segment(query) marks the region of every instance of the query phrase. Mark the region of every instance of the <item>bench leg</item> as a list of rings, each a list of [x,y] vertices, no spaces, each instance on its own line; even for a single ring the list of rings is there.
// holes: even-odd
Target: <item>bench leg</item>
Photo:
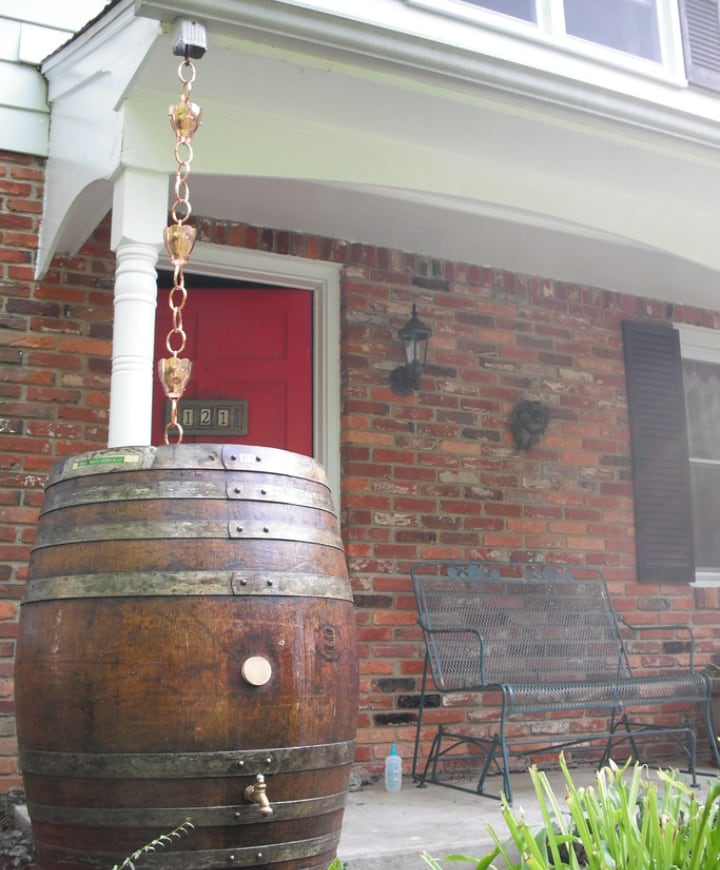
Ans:
[[[498,733],[490,737],[482,738],[455,733],[440,723],[437,729],[421,774],[418,770],[418,760],[428,663],[426,658],[426,667],[424,671],[412,772],[413,778],[421,788],[429,782],[473,793],[472,789],[438,779],[438,766],[442,758],[456,747],[463,744],[472,745],[482,750],[482,767],[474,792],[479,795],[497,799],[501,798],[500,794],[485,793],[486,778],[494,771],[502,774],[502,791],[510,805],[512,801],[512,788],[510,778],[510,754],[505,732],[507,701],[503,700],[499,729]],[[448,745],[444,747],[444,741],[449,741]]]
[[[483,745],[490,744],[486,750],[485,758],[478,782],[475,790],[478,795],[499,799],[499,795],[493,795],[485,793],[484,789],[485,781],[493,766],[499,769],[499,765],[497,761],[497,750],[501,744],[500,737],[496,736],[483,741]],[[509,786],[509,782],[506,776],[506,765],[503,770],[503,774],[504,790],[506,794]],[[479,746],[479,742],[475,741],[474,745]]]
[[[420,786],[430,783],[498,800],[502,799],[500,794],[486,793],[484,789],[486,779],[493,769],[503,773],[504,791],[511,801],[509,778],[507,764],[501,765],[498,756],[501,743],[498,735],[488,738],[477,738],[452,732],[443,725],[439,725],[433,741],[422,774],[415,775]],[[438,777],[438,766],[444,757],[453,759],[453,750],[462,745],[471,745],[482,749],[482,766],[477,785],[473,788]]]
[[[429,659],[426,652],[422,681],[415,740],[411,775],[413,780],[418,782],[419,786],[424,786],[427,772],[427,762],[422,777],[418,777],[417,770],[422,732],[422,728],[425,705],[425,701],[427,684],[427,679],[429,668]],[[435,746],[435,739],[433,743],[433,750]]]
[[[512,804],[512,789],[510,779],[510,770],[509,749],[506,737],[505,727],[506,715],[506,698],[503,696],[500,725],[499,739],[502,757],[503,788],[508,804]]]
[[[689,768],[692,778],[691,786],[694,788],[698,788],[699,784],[697,780],[696,769],[696,764],[697,746],[695,733],[692,729],[688,729],[688,738],[690,746]]]
[[[636,760],[640,760],[641,756],[635,741],[630,725],[627,714],[623,713],[621,717],[617,719],[618,710],[613,710],[610,723],[609,735],[603,755],[601,758],[599,767],[605,766],[609,763],[612,749],[618,729],[622,724],[628,737],[618,738],[623,742],[629,742]]]
[[[707,732],[708,733],[716,764],[720,769],[720,750],[718,744],[720,738],[715,732],[713,725],[711,714],[711,699],[708,697],[705,707],[705,719]]]
[[[635,760],[643,764],[642,757],[635,740],[635,735],[670,736],[677,744],[682,746],[688,760],[688,771],[692,777],[691,786],[696,789],[699,785],[696,774],[697,768],[697,739],[694,730],[690,727],[654,727],[650,725],[644,726],[639,722],[639,728],[633,730],[632,725],[626,713],[624,713],[616,723],[614,715],[611,725],[611,732],[600,765],[601,767],[608,763],[612,747],[615,743],[626,742],[630,744]],[[687,744],[683,745],[680,737],[681,733],[685,737]],[[624,732],[618,733],[618,728],[624,725]]]
[[[430,750],[421,774],[413,770],[413,778],[417,783],[418,787],[425,787],[429,778],[432,783],[436,782],[437,759],[438,759],[440,752],[443,734],[443,726],[440,725],[433,739]],[[432,764],[432,773],[428,773]]]

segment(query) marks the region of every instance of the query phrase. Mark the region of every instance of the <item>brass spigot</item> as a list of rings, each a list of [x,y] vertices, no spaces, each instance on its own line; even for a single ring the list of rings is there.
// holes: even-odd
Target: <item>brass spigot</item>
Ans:
[[[264,815],[269,815],[273,813],[273,809],[267,797],[267,787],[263,774],[257,774],[256,778],[256,782],[245,789],[245,800],[256,803],[259,807],[260,813]]]

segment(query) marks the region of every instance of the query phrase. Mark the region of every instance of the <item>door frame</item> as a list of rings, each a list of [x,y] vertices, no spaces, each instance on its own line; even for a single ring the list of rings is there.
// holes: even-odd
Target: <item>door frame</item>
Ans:
[[[313,432],[313,456],[325,467],[338,515],[340,507],[340,265],[290,256],[200,242],[194,246],[187,272],[187,288],[189,296],[193,295],[192,272],[220,278],[312,291],[313,296],[313,406],[312,410]],[[159,259],[158,268],[173,269],[164,253]]]

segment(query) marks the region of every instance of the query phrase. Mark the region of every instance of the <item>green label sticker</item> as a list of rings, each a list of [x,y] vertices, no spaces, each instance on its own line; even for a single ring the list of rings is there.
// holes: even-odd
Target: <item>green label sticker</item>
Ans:
[[[74,460],[71,466],[73,470],[80,468],[103,465],[118,465],[128,463],[134,463],[138,462],[140,457],[134,454],[110,454],[112,455],[93,456],[83,459]]]

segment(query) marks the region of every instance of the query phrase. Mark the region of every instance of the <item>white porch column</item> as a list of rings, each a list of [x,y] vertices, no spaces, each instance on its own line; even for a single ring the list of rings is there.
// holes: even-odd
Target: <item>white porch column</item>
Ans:
[[[116,253],[113,340],[108,447],[150,445],[154,363],[154,341],[157,276],[155,268],[162,243],[162,231],[167,221],[168,195],[167,175],[125,169],[115,183],[113,205],[111,246]]]

